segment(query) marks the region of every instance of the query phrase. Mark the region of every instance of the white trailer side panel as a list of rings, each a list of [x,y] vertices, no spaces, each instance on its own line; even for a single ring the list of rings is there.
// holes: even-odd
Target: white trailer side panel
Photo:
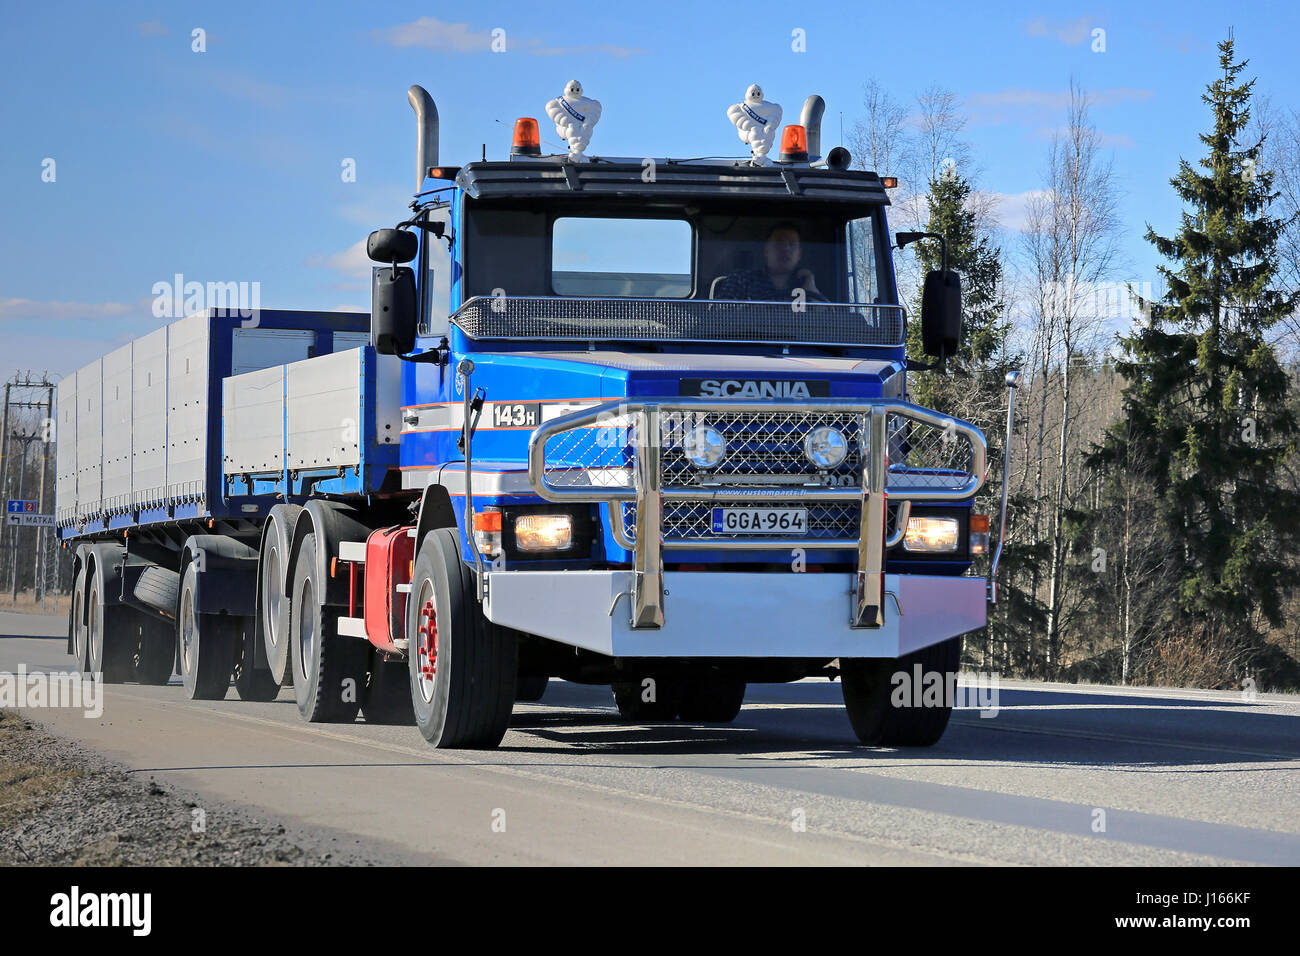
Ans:
[[[359,419],[361,406],[361,349],[351,349],[291,364],[286,367],[286,406],[288,467],[293,470],[356,465],[360,463],[362,423]]]
[[[102,370],[103,362],[101,358],[82,368],[77,375],[77,475],[76,490],[77,514],[81,516],[97,513],[100,509],[102,496]]]
[[[166,485],[168,498],[180,500],[192,500],[206,496],[206,461],[208,434],[208,372],[210,324],[207,315],[199,314],[175,322],[169,327],[168,350],[168,399]]]
[[[132,477],[132,375],[133,345],[129,343],[103,357],[103,421],[104,435],[103,460],[103,506],[112,513],[122,513],[130,507]]]
[[[223,471],[225,475],[278,473],[284,468],[283,437],[285,414],[285,366],[279,365],[272,368],[242,374],[224,379],[222,408],[224,423]]]
[[[135,506],[155,507],[162,499],[166,480],[167,432],[167,355],[168,327],[162,327],[134,341],[132,427],[132,496]]]
[[[57,388],[56,424],[56,521],[75,518],[77,479],[77,409],[76,404],[77,372],[63,377]]]

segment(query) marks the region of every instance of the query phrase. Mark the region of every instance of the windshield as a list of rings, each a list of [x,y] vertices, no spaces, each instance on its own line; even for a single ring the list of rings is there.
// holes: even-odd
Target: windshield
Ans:
[[[765,204],[762,211],[733,202],[694,205],[669,203],[646,206],[607,202],[572,204],[562,211],[539,203],[525,208],[479,207],[466,217],[464,300],[477,296],[740,301],[887,304],[894,302],[888,252],[882,250],[879,211],[852,218],[834,204]]]

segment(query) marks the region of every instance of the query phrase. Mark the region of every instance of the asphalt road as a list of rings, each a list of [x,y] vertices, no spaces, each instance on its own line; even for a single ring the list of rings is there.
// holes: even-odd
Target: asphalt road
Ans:
[[[870,750],[855,745],[836,684],[751,685],[741,717],[728,726],[620,724],[607,690],[553,681],[541,704],[517,704],[511,729],[498,751],[433,751],[413,727],[303,724],[288,689],[273,703],[207,702],[187,702],[176,678],[170,687],[110,686],[102,716],[88,719],[78,710],[28,709],[28,717],[133,769],[198,792],[201,798],[357,839],[385,859],[478,864],[1143,864],[1300,864],[1300,701],[1299,697],[1002,682],[996,717],[960,708],[939,746],[921,751]],[[62,619],[0,611],[0,672],[69,669]]]

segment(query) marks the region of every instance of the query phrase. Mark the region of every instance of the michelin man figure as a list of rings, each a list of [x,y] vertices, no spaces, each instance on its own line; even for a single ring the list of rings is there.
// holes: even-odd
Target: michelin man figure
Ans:
[[[727,116],[736,127],[740,140],[751,147],[753,165],[767,166],[773,164],[768,155],[774,143],[777,130],[781,123],[782,109],[778,104],[766,101],[760,85],[752,84],[747,90],[743,101],[728,107]]]
[[[575,162],[586,162],[585,149],[589,144],[593,130],[601,115],[601,103],[583,95],[583,88],[578,80],[570,80],[561,96],[551,100],[545,105],[546,113],[556,125],[557,135],[569,145],[569,160]]]

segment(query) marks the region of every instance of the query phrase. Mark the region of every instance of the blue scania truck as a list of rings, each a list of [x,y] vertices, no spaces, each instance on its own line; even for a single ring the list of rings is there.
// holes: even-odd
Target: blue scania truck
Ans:
[[[518,700],[540,700],[550,678],[607,686],[626,721],[729,722],[738,716],[748,683],[838,676],[853,731],[866,745],[932,745],[947,727],[952,700],[917,702],[892,695],[891,675],[920,668],[945,680],[958,669],[962,634],[984,627],[993,578],[971,571],[989,547],[989,518],[971,507],[988,469],[985,438],[975,426],[908,402],[907,317],[899,302],[887,222],[887,179],[854,169],[842,147],[820,155],[821,98],[809,96],[798,124],[786,126],[779,158],[693,159],[543,155],[535,119],[518,121],[508,160],[439,165],[437,107],[418,85],[407,93],[417,119],[416,193],[405,221],[371,234],[372,314],[209,308],[154,331],[66,378],[59,391],[57,524],[76,571],[67,645],[83,670],[107,682],[181,683],[191,699],[271,700],[290,685],[304,720],[414,723],[434,747],[496,747]],[[943,269],[926,276],[920,324],[927,354],[952,354],[960,333],[959,277]]]

